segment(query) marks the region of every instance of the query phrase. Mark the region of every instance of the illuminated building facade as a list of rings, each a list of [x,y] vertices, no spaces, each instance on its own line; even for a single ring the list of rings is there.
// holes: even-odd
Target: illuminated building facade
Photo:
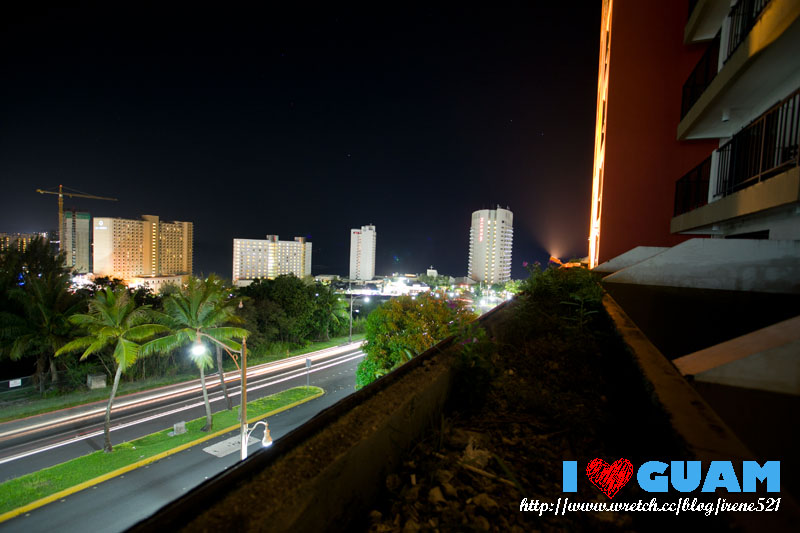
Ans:
[[[47,233],[0,233],[0,252],[14,248],[21,251],[24,251],[33,239],[40,237],[45,239],[49,238]]]
[[[92,256],[91,231],[91,216],[88,212],[65,211],[63,219],[64,225],[60,234],[62,239],[61,248],[65,255],[65,265],[77,273],[84,274],[92,272],[91,260]]]
[[[96,276],[106,276],[129,280],[136,278],[152,278],[166,276],[188,275],[192,273],[193,254],[193,224],[189,222],[162,222],[158,216],[146,215],[139,220],[104,217],[94,218],[93,227],[93,271]]]
[[[511,278],[511,268],[513,233],[513,216],[512,211],[498,207],[493,210],[481,210],[472,212],[470,232],[470,244],[468,266],[468,277],[476,281],[491,284],[508,282]]]
[[[350,262],[349,277],[352,280],[359,280],[364,281],[373,279],[375,275],[375,261],[377,232],[374,225],[368,225],[351,230]]]
[[[671,247],[697,235],[725,238],[800,240],[800,178],[798,174],[798,129],[800,77],[800,0],[700,0],[689,2],[641,2],[633,0],[603,0],[589,247],[590,266],[595,266],[639,246]]]
[[[280,241],[277,235],[267,235],[265,239],[233,239],[233,269],[232,280],[236,286],[246,286],[256,279],[273,279],[278,276],[292,274],[299,278],[311,276],[312,243],[307,241],[305,237],[295,237],[293,241]]]

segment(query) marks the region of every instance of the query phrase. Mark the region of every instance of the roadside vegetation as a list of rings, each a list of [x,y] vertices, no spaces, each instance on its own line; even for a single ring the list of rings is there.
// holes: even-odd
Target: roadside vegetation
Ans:
[[[219,412],[213,415],[213,422],[219,430],[211,435],[203,431],[207,421],[205,417],[186,422],[186,433],[170,436],[172,430],[168,429],[115,446],[115,451],[112,455],[98,451],[34,473],[25,475],[0,484],[0,515],[58,493],[94,479],[138,463],[146,463],[148,459],[159,460],[178,448],[183,449],[193,446],[220,434],[235,430],[239,426],[238,406],[232,410]],[[265,418],[288,406],[313,399],[325,392],[317,387],[298,387],[247,403],[248,423]]]
[[[405,296],[394,298],[377,307],[369,316],[366,323],[365,334],[366,342],[363,348],[366,356],[359,365],[356,374],[356,387],[361,388],[400,366],[457,331],[476,317],[462,302],[446,300],[427,293],[415,297]]]
[[[53,256],[48,242],[37,238],[23,252],[12,247],[0,254],[0,365],[12,365],[21,375],[32,372],[38,396],[1,404],[7,420],[9,407],[19,413],[45,412],[50,407],[33,405],[36,399],[48,400],[70,394],[74,401],[86,394],[88,375],[104,374],[112,389],[105,391],[109,414],[118,390],[131,391],[199,376],[204,387],[208,371],[236,368],[232,357],[241,349],[242,338],[247,337],[248,366],[311,350],[315,342],[330,343],[332,338],[340,338],[349,328],[348,304],[327,285],[286,275],[273,280],[258,280],[246,288],[234,289],[215,276],[202,280],[193,278],[183,287],[167,287],[160,295],[143,288],[129,289],[116,279],[96,279],[94,285],[77,288],[71,285],[71,275],[63,266],[63,256]],[[356,336],[363,331],[363,319],[354,323]],[[86,395],[96,400],[94,391]],[[110,451],[110,442],[106,438],[106,449]],[[20,403],[30,405],[18,410]],[[57,400],[59,407],[68,406]],[[190,350],[197,343],[203,346]]]

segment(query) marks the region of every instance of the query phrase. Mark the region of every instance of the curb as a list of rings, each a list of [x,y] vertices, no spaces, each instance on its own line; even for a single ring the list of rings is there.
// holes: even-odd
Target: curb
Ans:
[[[239,428],[239,424],[216,431],[190,442],[165,451],[148,458],[130,464],[113,471],[83,482],[20,507],[0,514],[0,523],[47,504],[126,473],[197,445]],[[247,420],[248,424],[264,419],[325,395],[325,391],[320,388],[320,392],[316,394],[289,404]]]

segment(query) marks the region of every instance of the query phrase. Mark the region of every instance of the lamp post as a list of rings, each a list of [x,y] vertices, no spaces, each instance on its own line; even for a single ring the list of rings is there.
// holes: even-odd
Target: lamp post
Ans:
[[[353,299],[352,286],[352,282],[350,282],[348,290],[350,294],[350,316],[349,339],[349,343],[352,343],[353,316]]]
[[[196,356],[200,354],[205,348],[200,341],[200,337],[206,338],[220,346],[230,354],[231,352],[240,354],[242,358],[240,366],[241,376],[241,384],[242,390],[241,395],[240,418],[240,427],[241,447],[240,456],[241,460],[247,459],[247,442],[248,438],[246,408],[247,408],[247,377],[246,373],[247,365],[247,359],[246,336],[242,340],[242,350],[237,350],[233,349],[207,334],[198,330],[195,343],[191,349],[191,353]],[[243,305],[240,300],[239,309],[242,309]]]

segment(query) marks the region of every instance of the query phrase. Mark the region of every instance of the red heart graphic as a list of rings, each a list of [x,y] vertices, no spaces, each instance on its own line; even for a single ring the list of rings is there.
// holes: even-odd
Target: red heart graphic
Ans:
[[[620,458],[610,465],[600,458],[594,458],[587,466],[586,472],[587,476],[592,483],[607,496],[612,499],[616,494],[630,479],[633,473],[633,466],[631,462],[624,458]]]

